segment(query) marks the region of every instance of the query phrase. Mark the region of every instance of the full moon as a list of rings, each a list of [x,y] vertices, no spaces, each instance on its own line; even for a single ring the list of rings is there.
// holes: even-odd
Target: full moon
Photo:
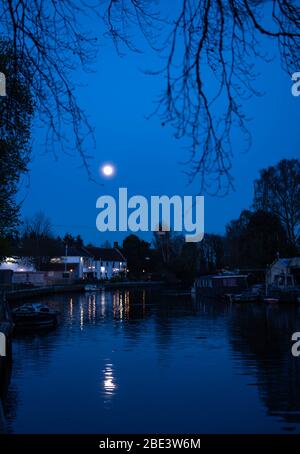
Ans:
[[[115,169],[113,165],[109,164],[106,164],[101,167],[101,172],[104,176],[109,177],[113,176],[115,172]]]

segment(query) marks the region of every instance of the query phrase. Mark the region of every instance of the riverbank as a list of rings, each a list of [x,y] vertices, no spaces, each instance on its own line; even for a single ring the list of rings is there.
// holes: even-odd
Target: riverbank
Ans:
[[[73,285],[59,285],[53,286],[37,287],[26,289],[14,290],[6,293],[6,297],[7,301],[16,301],[31,298],[60,293],[73,292],[80,292],[84,291],[84,284],[75,284]]]
[[[108,290],[113,289],[119,289],[117,288],[123,289],[130,288],[130,289],[147,287],[148,288],[165,286],[167,284],[163,281],[123,281],[125,282],[119,281],[121,282],[108,282],[104,284],[103,288]]]
[[[10,361],[11,360],[13,324],[10,316],[10,312],[5,299],[4,295],[0,295],[0,332],[1,336],[0,355],[0,399],[1,397],[2,387],[5,380],[5,375],[8,370]]]
[[[76,284],[72,285],[62,285],[39,287],[34,287],[25,289],[13,290],[7,292],[6,297],[7,301],[18,301],[22,300],[27,299],[61,293],[76,292],[85,292],[85,284]],[[160,287],[166,284],[162,281],[127,281],[125,282],[108,282],[99,286],[99,290],[101,288],[105,290],[118,289],[125,289],[127,288],[132,289],[136,289],[145,287],[149,288],[156,287]]]
[[[85,292],[85,284],[73,284],[71,285],[56,285],[41,287],[35,287],[17,290],[11,290],[6,293],[6,297],[7,301],[17,301],[40,297],[60,293],[81,292]],[[108,282],[98,287],[98,289],[110,290],[117,289],[137,289],[145,287],[149,288],[156,287],[161,287],[165,285],[165,283],[161,281],[130,281],[126,282]]]

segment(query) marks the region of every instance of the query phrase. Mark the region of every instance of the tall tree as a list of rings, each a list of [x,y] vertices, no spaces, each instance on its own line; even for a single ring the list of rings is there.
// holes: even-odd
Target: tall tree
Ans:
[[[23,66],[31,69],[31,76],[28,81],[36,106],[36,116],[42,123],[46,130],[45,144],[47,149],[56,155],[58,149],[75,150],[81,155],[84,165],[88,169],[88,158],[85,148],[85,140],[87,135],[93,132],[84,112],[77,102],[76,89],[80,83],[77,70],[89,70],[89,65],[95,55],[96,36],[91,34],[86,24],[86,15],[92,12],[95,5],[87,0],[66,0],[62,1],[50,0],[2,0],[0,4],[0,34],[12,43],[13,51],[21,61]]]
[[[273,262],[278,253],[282,256],[292,253],[287,240],[287,236],[278,216],[270,212],[260,211],[251,212],[246,210],[241,213],[239,220],[231,221],[227,227],[227,261],[230,266],[240,268],[264,268],[269,264]]]
[[[18,184],[22,175],[26,172],[30,154],[30,130],[33,111],[33,101],[31,96],[30,87],[31,73],[28,65],[23,68],[23,60],[14,50],[10,42],[0,40],[0,70],[4,75],[6,79],[6,96],[0,96],[0,107],[1,111],[0,120],[0,233],[0,255],[7,255],[7,248],[5,248],[8,238],[14,235],[18,223],[19,215],[19,205],[16,199],[16,195],[18,188]]]
[[[240,215],[238,219],[230,221],[226,227],[226,258],[229,265],[234,267],[238,267],[245,264],[243,262],[244,258],[247,254],[247,245],[244,240],[246,233],[247,227],[249,224],[252,214],[250,210],[243,210]]]
[[[82,247],[84,243],[82,238],[80,234],[78,234],[75,238],[72,234],[66,233],[63,239],[63,243],[68,246],[71,246]]]
[[[205,234],[204,238],[198,246],[198,253],[199,257],[198,272],[201,274],[205,274],[209,273],[214,272],[221,269],[224,265],[224,239],[222,236],[214,234]]]
[[[32,218],[25,218],[23,229],[23,234],[20,242],[23,255],[32,258],[35,265],[38,270],[44,265],[48,263],[53,253],[60,244],[59,240],[55,238],[52,232],[52,227],[50,219],[41,211],[35,214]]]
[[[147,269],[147,259],[150,254],[149,250],[151,244],[140,239],[135,235],[132,234],[125,238],[123,242],[123,248],[124,256],[126,257],[130,275],[136,278],[140,278],[143,274],[143,270]]]
[[[255,190],[254,199],[254,205],[255,209],[268,211],[279,217],[279,218],[286,230],[287,234],[288,240],[292,245],[296,246],[299,235],[300,219],[300,161],[297,159],[288,160],[284,159],[274,166],[261,170],[260,174],[260,178],[255,181],[254,186]]]
[[[184,242],[181,249],[180,253],[174,251],[172,260],[167,268],[174,273],[175,277],[183,283],[191,286],[196,276],[199,271],[199,250],[196,243],[186,243]]]

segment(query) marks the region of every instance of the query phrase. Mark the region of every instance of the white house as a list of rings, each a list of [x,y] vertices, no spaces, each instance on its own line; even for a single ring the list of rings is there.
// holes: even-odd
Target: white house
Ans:
[[[86,247],[87,252],[93,257],[93,264],[89,274],[85,277],[90,277],[98,279],[110,279],[115,276],[121,274],[126,275],[127,271],[127,261],[118,247],[110,248]]]
[[[58,254],[50,259],[50,266],[47,266],[47,270],[50,269],[54,271],[64,271],[74,278],[81,279],[85,277],[87,273],[93,271],[93,258],[91,254],[83,247],[71,247],[65,246],[59,256]]]
[[[292,258],[278,258],[272,263],[267,271],[267,277],[266,275],[267,284],[281,288],[294,287],[292,286],[300,285],[300,257],[296,257]]]
[[[37,271],[34,265],[33,260],[29,257],[14,257],[8,258],[0,264],[0,270],[10,270],[14,272],[13,277],[13,281],[18,282],[28,282],[33,280],[39,274],[44,274],[48,278],[57,278],[58,274],[62,280],[67,280],[86,279],[90,278],[95,279],[109,279],[119,274],[126,274],[127,270],[127,261],[121,252],[118,247],[110,248],[64,246],[54,251],[49,263],[41,266],[41,270]]]
[[[90,270],[93,264],[93,258],[83,247],[61,247],[54,251],[50,263],[42,264],[39,270],[36,269],[33,258],[24,256],[23,257],[21,249],[19,252],[19,256],[9,257],[4,260],[0,265],[0,270],[9,270],[13,271],[12,283],[22,283],[26,282],[35,283],[39,285],[46,285],[48,278],[60,277],[64,282],[68,278],[69,281],[83,278],[86,272]]]

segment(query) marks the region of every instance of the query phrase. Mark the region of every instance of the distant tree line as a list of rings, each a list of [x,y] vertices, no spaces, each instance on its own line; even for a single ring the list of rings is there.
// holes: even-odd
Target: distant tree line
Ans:
[[[73,247],[77,246],[79,247],[85,245],[80,235],[74,236],[67,232],[63,237],[57,236],[53,233],[53,228],[50,219],[42,212],[37,212],[33,217],[25,219],[20,230],[6,239],[8,247],[8,252],[4,255],[21,256],[30,257],[37,270],[48,264],[51,258],[56,255],[61,255],[66,246]]]
[[[165,264],[165,268],[182,281],[192,281],[198,274],[206,274],[223,269],[263,269],[274,261],[278,255],[282,257],[294,256],[300,253],[300,242],[299,238],[300,226],[300,161],[296,159],[284,159],[274,166],[261,170],[259,178],[254,182],[254,197],[252,207],[242,211],[238,219],[230,221],[226,227],[225,235],[205,234],[203,241],[199,243],[185,243],[183,237],[169,234],[162,238],[156,239],[156,246],[161,252],[161,261]]]
[[[189,176],[191,180],[198,177],[202,189],[213,194],[226,193],[233,188],[232,161],[237,144],[231,141],[234,128],[238,128],[245,140],[239,146],[246,150],[252,143],[243,105],[250,97],[259,95],[255,82],[256,74],[253,64],[256,59],[268,60],[264,46],[277,44],[278,54],[283,69],[290,75],[300,64],[300,8],[294,0],[261,1],[257,0],[221,0],[215,1],[207,0],[172,2],[172,8],[165,10],[167,2],[156,0],[104,0],[100,2],[85,0],[49,0],[21,1],[3,0],[0,4],[0,70],[7,78],[7,96],[0,96],[0,257],[8,254],[10,241],[19,227],[20,205],[16,198],[21,178],[27,174],[31,151],[31,134],[33,124],[46,127],[45,148],[57,155],[62,151],[77,151],[91,179],[88,149],[95,144],[94,129],[77,99],[78,71],[89,70],[104,42],[101,37],[110,37],[120,55],[129,50],[139,53],[147,49],[158,56],[158,66],[148,68],[147,73],[161,77],[164,85],[153,113],[159,116],[162,126],[171,125],[177,139],[184,139],[189,151]],[[278,196],[281,188],[273,185],[272,194],[277,196],[270,202],[267,190],[280,168],[270,168],[256,188],[256,208],[276,214],[286,230],[289,242],[296,244],[297,212],[286,211]],[[294,186],[290,186],[290,199]],[[204,65],[208,71],[200,71]],[[285,176],[291,178],[288,171]]]
[[[250,97],[259,95],[255,82],[257,76],[253,63],[258,59],[269,61],[264,50],[266,45],[276,45],[283,70],[290,74],[300,65],[300,8],[294,0],[277,0],[273,2],[266,0],[221,0],[215,1],[207,0],[172,2],[172,8],[165,10],[167,2],[156,0],[104,0],[100,2],[85,0],[49,0],[21,1],[1,0],[0,5],[0,70],[7,78],[7,96],[0,96],[0,255],[6,253],[8,245],[7,239],[19,225],[20,204],[15,200],[21,177],[27,174],[31,150],[31,127],[36,124],[45,128],[45,148],[57,155],[62,151],[76,150],[91,179],[88,150],[95,144],[94,128],[77,98],[78,71],[90,71],[98,50],[102,49],[106,37],[110,37],[119,55],[131,51],[139,53],[146,50],[157,56],[158,66],[147,68],[147,73],[161,77],[163,86],[153,114],[159,115],[162,126],[171,125],[177,139],[184,139],[189,151],[189,175],[191,180],[198,177],[202,189],[208,193],[226,193],[233,188],[232,161],[237,145],[230,135],[238,127],[244,139],[238,148],[248,149],[251,143],[251,136],[243,105]],[[289,227],[289,239],[293,237],[293,219],[280,212],[280,220]],[[262,198],[259,203],[265,204],[265,193],[262,185],[256,189]],[[204,65],[208,71],[200,71]]]
[[[198,275],[211,273],[223,269],[257,270],[264,269],[275,260],[278,255],[282,257],[294,256],[300,253],[300,242],[299,238],[300,224],[300,161],[296,159],[284,159],[274,166],[261,170],[259,177],[254,183],[254,196],[252,206],[248,209],[242,211],[238,219],[230,221],[226,227],[225,235],[205,234],[203,241],[199,243],[185,243],[184,237],[173,232],[155,232],[153,243],[156,254],[155,267],[167,278],[174,278],[189,283]]]

